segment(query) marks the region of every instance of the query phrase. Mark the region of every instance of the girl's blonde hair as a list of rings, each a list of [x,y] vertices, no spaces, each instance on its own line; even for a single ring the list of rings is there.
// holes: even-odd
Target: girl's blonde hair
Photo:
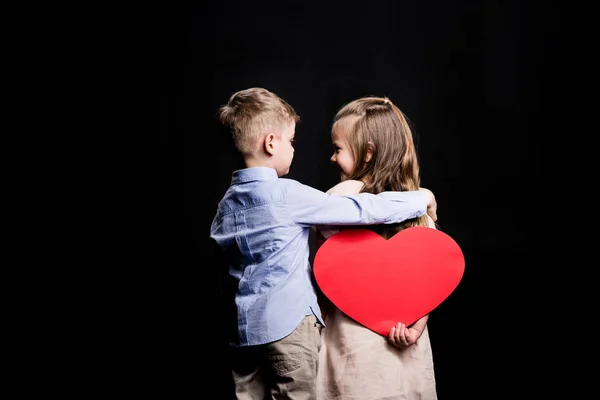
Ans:
[[[355,159],[355,168],[347,178],[365,182],[360,192],[366,192],[376,194],[385,191],[409,191],[418,190],[420,186],[420,175],[416,149],[413,140],[413,136],[407,117],[386,97],[378,97],[370,96],[357,99],[347,104],[339,110],[334,119],[332,130],[344,136],[347,141]],[[388,238],[404,228],[412,226],[428,226],[427,218],[425,214],[424,216],[406,221],[400,224],[378,226],[373,228],[379,233]],[[368,148],[372,150],[372,157],[367,161]]]
[[[262,88],[255,87],[239,91],[231,96],[226,104],[220,107],[217,113],[218,120],[223,126],[227,127],[232,135],[236,149],[243,155],[250,155],[256,151],[261,136],[267,133],[272,133],[279,135],[292,122],[299,122],[300,118],[293,108],[284,100],[274,93]]]

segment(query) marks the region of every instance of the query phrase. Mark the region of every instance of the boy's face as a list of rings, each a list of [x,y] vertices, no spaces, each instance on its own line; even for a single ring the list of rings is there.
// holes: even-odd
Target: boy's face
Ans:
[[[292,122],[282,133],[280,138],[276,138],[277,144],[277,149],[274,155],[274,160],[275,168],[279,177],[283,176],[288,174],[291,166],[294,155],[294,149],[293,145],[295,134],[295,122]]]

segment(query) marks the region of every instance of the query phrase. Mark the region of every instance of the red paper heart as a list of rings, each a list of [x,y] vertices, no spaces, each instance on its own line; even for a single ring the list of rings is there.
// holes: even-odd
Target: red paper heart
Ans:
[[[388,240],[368,229],[349,229],[341,231],[328,238],[315,254],[314,271],[316,281],[323,293],[344,313],[369,329],[386,336],[393,325],[399,322],[410,325],[439,306],[456,288],[463,276],[465,263],[463,254],[457,243],[448,235],[436,229],[424,227],[411,227],[401,231]]]

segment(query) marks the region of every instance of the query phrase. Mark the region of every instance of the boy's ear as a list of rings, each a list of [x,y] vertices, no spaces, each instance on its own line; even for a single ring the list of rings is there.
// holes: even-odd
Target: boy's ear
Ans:
[[[365,161],[368,162],[371,160],[374,150],[374,145],[373,143],[369,141],[367,144],[367,150],[365,158]]]
[[[264,148],[267,153],[267,154],[274,155],[275,142],[275,138],[274,134],[270,133],[269,134],[265,136],[264,144]]]

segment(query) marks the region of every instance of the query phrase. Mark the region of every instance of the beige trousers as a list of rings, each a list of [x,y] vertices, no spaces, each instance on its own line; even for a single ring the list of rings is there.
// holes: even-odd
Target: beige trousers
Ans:
[[[280,340],[262,345],[243,347],[232,349],[232,356],[233,366],[232,370],[236,396],[237,400],[316,400],[316,383],[320,345],[321,341],[320,334],[322,327],[313,314],[305,317],[297,328],[289,335]]]

